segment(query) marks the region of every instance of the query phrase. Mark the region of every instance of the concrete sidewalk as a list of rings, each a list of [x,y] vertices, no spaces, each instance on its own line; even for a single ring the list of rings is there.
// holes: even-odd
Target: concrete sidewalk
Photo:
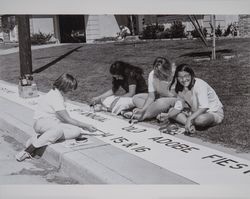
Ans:
[[[88,144],[70,148],[65,146],[65,144],[61,143],[54,144],[48,147],[42,157],[50,163],[65,172],[71,177],[83,184],[195,184],[192,181],[160,167],[143,159],[128,153],[102,141],[101,141],[94,137],[89,137],[89,142]],[[14,137],[18,141],[24,144],[28,138],[35,134],[35,133],[32,127],[33,121],[33,110],[1,97],[0,98],[0,109],[1,113],[0,118],[0,128],[9,132],[10,136]]]
[[[46,48],[55,47],[65,45],[69,45],[67,44],[46,44],[42,45],[35,45],[31,46],[31,50],[41,49]],[[15,53],[19,52],[19,47],[11,47],[13,48],[4,49],[0,49],[0,55],[5,55],[13,53]]]

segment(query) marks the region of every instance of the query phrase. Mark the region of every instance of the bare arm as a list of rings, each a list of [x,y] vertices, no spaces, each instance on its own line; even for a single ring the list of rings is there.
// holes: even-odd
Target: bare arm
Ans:
[[[100,103],[102,98],[105,98],[110,96],[114,94],[113,90],[111,89],[102,94],[96,97],[92,98],[91,103],[94,104]]]
[[[134,85],[129,85],[129,92],[125,93],[127,94],[122,95],[122,97],[133,97],[136,93],[136,85],[132,84]]]
[[[138,118],[142,118],[144,114],[149,106],[149,105],[153,103],[155,99],[155,95],[154,92],[150,92],[148,95],[148,96],[143,106],[144,107],[140,109],[138,108],[134,109],[133,113],[136,115],[138,115]]]
[[[200,115],[204,113],[209,109],[207,108],[200,108],[197,110],[188,117],[186,123],[185,127],[189,132],[191,129],[192,123],[194,119],[198,117]]]
[[[169,118],[173,118],[177,116],[181,111],[182,110],[178,110],[174,108],[168,112],[168,116]]]
[[[146,100],[142,109],[144,112],[147,110],[148,106],[154,102],[155,98],[155,93],[154,92],[150,92],[148,95],[147,99]]]
[[[96,128],[92,126],[82,122],[76,120],[71,117],[70,116],[66,110],[61,110],[63,111],[57,111],[56,114],[57,116],[62,122],[67,123],[72,125],[77,126],[84,129],[88,130],[88,131],[92,132],[96,131]]]

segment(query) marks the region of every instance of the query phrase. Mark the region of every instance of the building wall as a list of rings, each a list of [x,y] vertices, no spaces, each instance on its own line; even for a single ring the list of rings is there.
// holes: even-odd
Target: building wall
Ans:
[[[89,15],[85,17],[86,37],[86,42],[89,43],[93,43],[96,39],[100,39],[106,37],[115,37],[120,30],[117,22],[114,15]]]
[[[145,25],[160,23],[158,24],[164,24],[165,28],[170,28],[170,27],[174,20],[175,21],[182,21],[182,23],[186,26],[185,31],[190,31],[194,30],[194,27],[190,21],[188,15],[144,15],[144,20],[143,20]],[[232,23],[238,23],[239,19],[238,15],[216,15],[216,28],[219,24],[221,29],[225,29]],[[195,15],[201,27],[205,27],[207,29],[208,33],[211,33],[211,25],[210,27],[211,19],[211,15]]]
[[[216,28],[217,28],[219,24],[222,30],[226,30],[228,26],[228,25],[236,23],[238,23],[239,19],[239,16],[237,15],[216,15],[215,18]],[[211,32],[211,24],[210,26],[211,20],[211,15],[204,15],[203,23],[205,28],[207,29],[209,35]]]
[[[239,32],[240,36],[245,37],[249,37],[250,35],[250,15],[239,15],[239,22],[238,26],[239,28]]]
[[[47,15],[32,15],[30,19],[30,30],[31,34],[39,33],[39,32],[47,34],[55,34],[53,20],[53,16]]]
[[[185,25],[185,31],[192,31],[194,28],[190,20],[188,15],[144,15],[144,20],[143,20],[145,25],[154,24],[158,23],[159,24],[163,24],[165,28],[170,28],[173,22],[176,21],[182,21],[182,24]],[[196,15],[196,17],[200,25],[203,26],[203,15]]]

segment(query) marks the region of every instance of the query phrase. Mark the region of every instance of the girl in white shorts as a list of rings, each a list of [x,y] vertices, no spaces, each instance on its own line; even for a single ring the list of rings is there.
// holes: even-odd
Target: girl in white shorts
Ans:
[[[133,112],[134,113],[133,118],[140,121],[153,118],[162,113],[168,112],[169,108],[175,104],[176,98],[176,94],[174,89],[170,89],[170,85],[172,80],[175,68],[175,65],[165,58],[161,57],[157,57],[153,64],[153,70],[149,73],[148,82],[148,93],[144,93],[138,94],[133,97],[133,102],[136,107]]]
[[[220,124],[223,120],[224,117],[223,106],[213,88],[204,81],[200,79],[195,77],[194,71],[186,64],[182,64],[177,66],[171,86],[175,84],[175,90],[178,96],[178,99],[173,109],[168,113],[168,117],[175,120],[180,123],[184,125],[187,133],[191,133],[195,131],[195,129],[206,129],[213,126]],[[191,113],[187,114],[183,111],[185,107],[189,107]]]

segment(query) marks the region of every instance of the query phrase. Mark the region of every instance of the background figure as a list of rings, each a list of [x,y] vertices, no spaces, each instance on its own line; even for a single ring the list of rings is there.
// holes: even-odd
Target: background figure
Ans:
[[[200,79],[195,77],[194,71],[186,64],[180,64],[176,69],[174,77],[172,84],[176,81],[175,90],[181,100],[177,101],[174,107],[169,113],[169,117],[184,125],[187,133],[191,133],[195,131],[195,128],[202,130],[219,124],[221,123],[224,117],[223,106],[213,88],[204,81]],[[185,106],[190,108],[190,112],[188,115],[184,112]]]
[[[159,114],[163,112],[167,112],[171,106],[175,105],[176,98],[176,94],[174,90],[170,88],[170,84],[172,80],[173,74],[175,69],[175,65],[170,63],[170,61],[165,58],[161,57],[157,57],[153,64],[153,70],[149,73],[148,82],[148,94],[139,94],[133,97],[133,101],[136,107],[137,107],[134,111],[134,118],[141,121],[145,119],[149,119],[155,117]]]
[[[110,73],[112,76],[112,88],[104,93],[96,97],[92,97],[91,104],[95,105],[96,104],[102,104],[110,100],[112,105],[113,99],[117,101],[111,106],[111,110],[109,110],[118,114],[127,107],[132,109],[133,101],[132,103],[132,98],[135,94],[148,92],[147,91],[147,87],[146,82],[142,75],[143,75],[143,71],[141,68],[137,67],[125,62],[121,61],[115,61],[110,67]],[[125,94],[118,95],[118,91],[121,86],[125,91]],[[120,98],[115,98],[118,97]]]
[[[126,26],[122,25],[120,25],[120,32],[118,34],[118,40],[123,40],[123,39],[127,37],[125,36],[131,35],[131,33],[130,29]]]
[[[27,143],[27,148],[16,155],[17,161],[22,161],[26,159],[35,155],[36,150],[44,146],[54,143],[60,139],[64,140],[69,139],[78,138],[85,132],[81,130],[84,129],[92,132],[97,130],[92,126],[78,121],[70,117],[70,116],[66,110],[65,104],[65,100],[63,95],[77,88],[77,80],[72,76],[68,74],[63,74],[54,82],[53,87],[49,92],[40,98],[37,109],[35,110],[34,121],[34,129],[38,136],[34,139],[29,139]]]

